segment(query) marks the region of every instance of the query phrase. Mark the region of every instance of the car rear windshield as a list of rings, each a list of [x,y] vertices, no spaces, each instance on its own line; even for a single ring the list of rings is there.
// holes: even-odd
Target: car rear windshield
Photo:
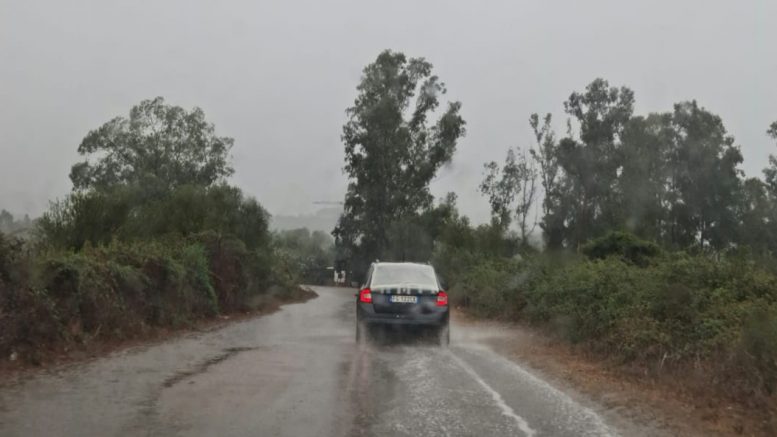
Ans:
[[[371,287],[379,287],[403,285],[408,286],[413,286],[421,288],[438,289],[437,281],[434,269],[430,266],[426,265],[406,264],[386,264],[376,266],[372,276]]]

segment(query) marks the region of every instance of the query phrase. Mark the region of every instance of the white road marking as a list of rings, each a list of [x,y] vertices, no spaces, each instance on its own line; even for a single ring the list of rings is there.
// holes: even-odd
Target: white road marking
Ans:
[[[463,360],[452,353],[450,353],[451,356],[456,363],[480,385],[485,391],[489,393],[494,401],[501,410],[503,415],[508,417],[514,420],[520,430],[528,437],[533,437],[536,432],[531,428],[526,420],[520,416],[516,414],[514,410],[508,405],[506,403],[500,394],[489,385],[467,364]]]
[[[585,416],[596,429],[597,435],[613,437],[620,435],[611,429],[604,421],[601,416],[591,409],[577,402],[566,393],[560,390],[548,382],[534,374],[517,363],[495,352],[491,348],[481,345],[468,345],[467,349],[488,355],[490,362],[499,363],[506,368],[520,375],[522,379],[528,380],[566,405],[572,406],[578,411]],[[462,361],[460,357],[455,357],[456,360]]]

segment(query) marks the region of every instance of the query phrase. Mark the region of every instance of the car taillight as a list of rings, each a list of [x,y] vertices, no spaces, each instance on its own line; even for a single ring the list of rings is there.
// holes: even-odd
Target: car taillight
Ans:
[[[447,306],[448,304],[448,297],[447,293],[441,290],[437,295],[436,305],[439,306]]]
[[[360,302],[365,303],[372,303],[372,301],[371,290],[368,288],[364,288],[366,289],[362,289],[359,293],[359,298]]]

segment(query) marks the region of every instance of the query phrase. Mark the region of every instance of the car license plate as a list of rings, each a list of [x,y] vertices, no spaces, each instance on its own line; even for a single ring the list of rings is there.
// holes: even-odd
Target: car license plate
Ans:
[[[409,296],[395,295],[391,295],[390,298],[390,302],[395,303],[417,303],[417,296]]]

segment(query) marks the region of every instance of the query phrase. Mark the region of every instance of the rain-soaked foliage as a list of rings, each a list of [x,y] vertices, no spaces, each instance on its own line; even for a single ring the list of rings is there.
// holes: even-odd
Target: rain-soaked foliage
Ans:
[[[15,353],[27,360],[39,361],[46,348],[66,348],[95,341],[136,337],[159,327],[179,327],[217,314],[256,309],[296,295],[303,270],[274,246],[268,227],[269,215],[258,202],[222,180],[233,171],[226,159],[232,139],[217,136],[199,108],[188,112],[178,107],[165,105],[161,97],[132,108],[130,119],[117,118],[88,134],[79,148],[81,154],[98,156],[73,166],[74,192],[52,205],[37,222],[31,241],[0,234],[0,355]]]
[[[151,100],[145,100],[131,109],[128,118],[117,117],[88,133],[79,146],[78,153],[87,159],[72,166],[70,177],[75,190],[104,189],[119,185],[140,185],[158,190],[169,189],[184,185],[208,186],[221,181],[233,173],[229,158],[229,152],[234,142],[233,138],[216,136],[213,124],[207,122],[203,111],[199,107],[188,111],[178,106],[166,105],[162,96]]]
[[[635,114],[635,92],[598,78],[563,102],[568,127],[563,134],[554,131],[552,114],[528,116],[534,144],[508,150],[504,162],[487,162],[480,190],[491,207],[492,222],[476,226],[458,212],[455,192],[436,202],[428,186],[440,168],[450,162],[466,129],[458,101],[439,107],[446,88],[426,60],[386,50],[365,68],[342,132],[348,185],[343,213],[332,235],[300,229],[271,234],[268,214],[257,201],[225,181],[233,171],[228,158],[233,139],[219,136],[201,112],[168,105],[160,98],[141,102],[125,117],[116,118],[88,133],[77,150],[85,159],[72,167],[73,193],[53,203],[29,234],[0,236],[0,354],[19,353],[28,360],[39,361],[41,346],[57,347],[139,335],[156,327],[180,327],[216,314],[260,307],[271,299],[291,297],[300,281],[324,283],[332,271],[346,270],[357,280],[373,260],[432,262],[455,304],[479,316],[527,321],[564,340],[649,371],[697,367],[734,393],[772,396],[777,387],[777,160],[773,155],[760,178],[744,178],[740,149],[720,118],[693,100],[680,102],[663,112]],[[0,215],[0,231],[11,234],[34,224],[27,218],[22,225],[4,210]],[[765,132],[777,142],[777,120]]]
[[[428,196],[415,201],[408,194],[428,193],[428,179],[405,178],[401,172],[414,170],[413,161],[392,160],[396,156],[448,160],[452,152],[416,154],[411,121],[401,117],[411,91],[417,88],[403,57],[386,52],[367,68],[345,131],[347,171],[351,178],[344,215],[335,231],[339,260],[357,275],[372,259],[432,261],[449,287],[452,301],[478,315],[531,322],[565,339],[651,370],[689,366],[702,362],[715,381],[726,381],[732,393],[772,393],[777,387],[777,233],[777,160],[772,157],[762,179],[743,177],[741,152],[720,118],[694,101],[679,102],[666,112],[634,114],[635,94],[626,86],[613,87],[604,79],[595,79],[582,92],[573,92],[563,103],[568,121],[564,136],[553,131],[551,114],[528,117],[535,144],[509,149],[505,163],[486,162],[483,183],[478,187],[492,208],[492,223],[475,227],[457,211],[455,193],[433,206]],[[777,121],[766,132],[777,141]],[[409,180],[417,185],[409,192]]]
[[[331,235],[323,231],[317,230],[312,232],[306,228],[287,230],[276,232],[273,239],[275,248],[274,256],[285,259],[299,274],[299,280],[307,284],[330,284],[333,278],[333,270],[335,255],[334,241]]]
[[[432,64],[422,58],[407,58],[404,54],[387,50],[381,53],[374,62],[365,67],[354,104],[347,110],[348,120],[343,127],[342,139],[345,145],[345,171],[349,179],[343,213],[333,233],[351,269],[363,273],[369,262],[382,256],[390,249],[390,234],[406,236],[416,232],[414,223],[421,212],[432,207],[432,198],[428,186],[440,167],[450,161],[455,151],[458,140],[465,134],[464,121],[459,113],[461,105],[458,101],[449,103],[435,121],[428,121],[440,104],[439,98],[447,92],[445,85],[432,71]],[[406,260],[418,260],[416,253],[406,253]]]

